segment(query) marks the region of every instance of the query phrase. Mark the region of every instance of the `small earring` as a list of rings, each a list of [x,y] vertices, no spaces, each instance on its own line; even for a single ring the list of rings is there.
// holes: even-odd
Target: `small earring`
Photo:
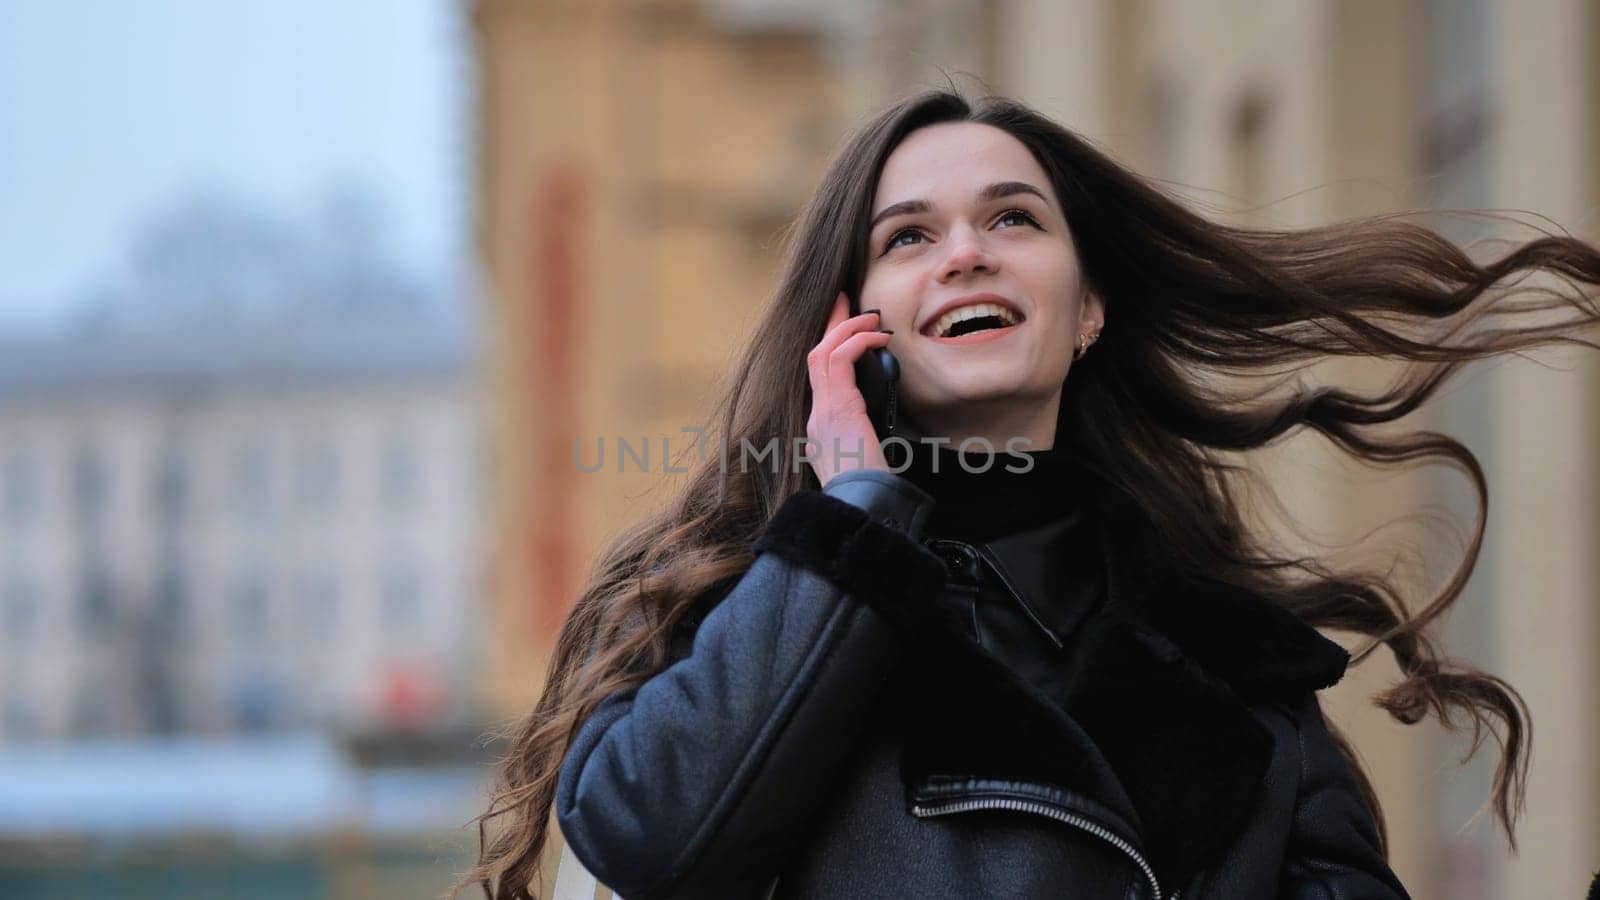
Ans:
[[[1086,335],[1080,333],[1077,345],[1077,351],[1074,355],[1074,361],[1081,359],[1084,355],[1086,351],[1088,342]]]

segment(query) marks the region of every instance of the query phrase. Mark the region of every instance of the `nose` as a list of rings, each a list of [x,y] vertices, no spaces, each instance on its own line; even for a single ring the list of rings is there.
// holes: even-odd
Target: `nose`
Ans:
[[[998,261],[990,252],[980,236],[970,228],[962,228],[952,233],[947,244],[949,251],[941,267],[940,282],[948,282],[973,273],[994,274],[998,269]]]

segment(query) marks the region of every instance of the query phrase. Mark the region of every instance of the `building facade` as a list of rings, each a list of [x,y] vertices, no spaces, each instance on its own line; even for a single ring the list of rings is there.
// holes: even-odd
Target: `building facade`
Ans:
[[[358,732],[459,725],[475,710],[477,645],[480,638],[482,473],[477,380],[466,334],[390,321],[292,332],[174,328],[138,335],[63,335],[6,339],[0,363],[0,741],[157,733],[213,733],[311,728]]]

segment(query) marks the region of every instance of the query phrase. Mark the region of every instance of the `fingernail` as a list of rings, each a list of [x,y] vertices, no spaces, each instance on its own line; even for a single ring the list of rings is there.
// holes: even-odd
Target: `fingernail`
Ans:
[[[879,313],[881,318],[881,313],[879,309],[875,308],[870,309],[861,310],[861,314],[874,313]]]
[[[889,334],[894,334],[895,332],[891,329],[880,329],[878,333]]]

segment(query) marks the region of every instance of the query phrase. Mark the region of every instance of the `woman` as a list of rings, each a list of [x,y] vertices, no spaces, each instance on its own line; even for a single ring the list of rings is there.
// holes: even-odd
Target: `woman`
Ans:
[[[1429,398],[1447,376],[1472,359],[1565,340],[1598,316],[1589,297],[1496,288],[1505,277],[1545,269],[1576,283],[1600,283],[1600,252],[1574,239],[1548,236],[1482,267],[1437,234],[1392,216],[1288,233],[1225,227],[1193,214],[1061,127],[1015,102],[930,91],[897,104],[866,124],[840,152],[804,213],[781,282],[717,413],[729,462],[708,459],[671,509],[631,530],[607,552],[562,629],[544,696],[515,736],[488,819],[501,825],[470,877],[496,898],[532,897],[551,809],[576,857],[623,897],[1406,897],[1387,863],[1381,809],[1351,750],[1323,718],[1316,695],[1379,644],[1388,645],[1405,677],[1377,698],[1401,722],[1457,713],[1504,730],[1492,803],[1510,841],[1527,766],[1526,709],[1508,684],[1440,657],[1428,629],[1458,596],[1482,542],[1483,515],[1459,571],[1415,616],[1384,576],[1275,558],[1243,528],[1237,455],[1309,426],[1358,459],[1378,464],[1442,461],[1466,471],[1485,500],[1485,479],[1468,449],[1441,434],[1379,431]],[[912,456],[890,469],[853,376],[856,359],[885,346],[901,361],[900,417]],[[1377,397],[1275,378],[1331,356],[1380,355],[1406,364],[1394,386]],[[803,436],[822,452],[748,465],[737,451]],[[1315,628],[1357,631],[1371,640],[1354,659]]]

